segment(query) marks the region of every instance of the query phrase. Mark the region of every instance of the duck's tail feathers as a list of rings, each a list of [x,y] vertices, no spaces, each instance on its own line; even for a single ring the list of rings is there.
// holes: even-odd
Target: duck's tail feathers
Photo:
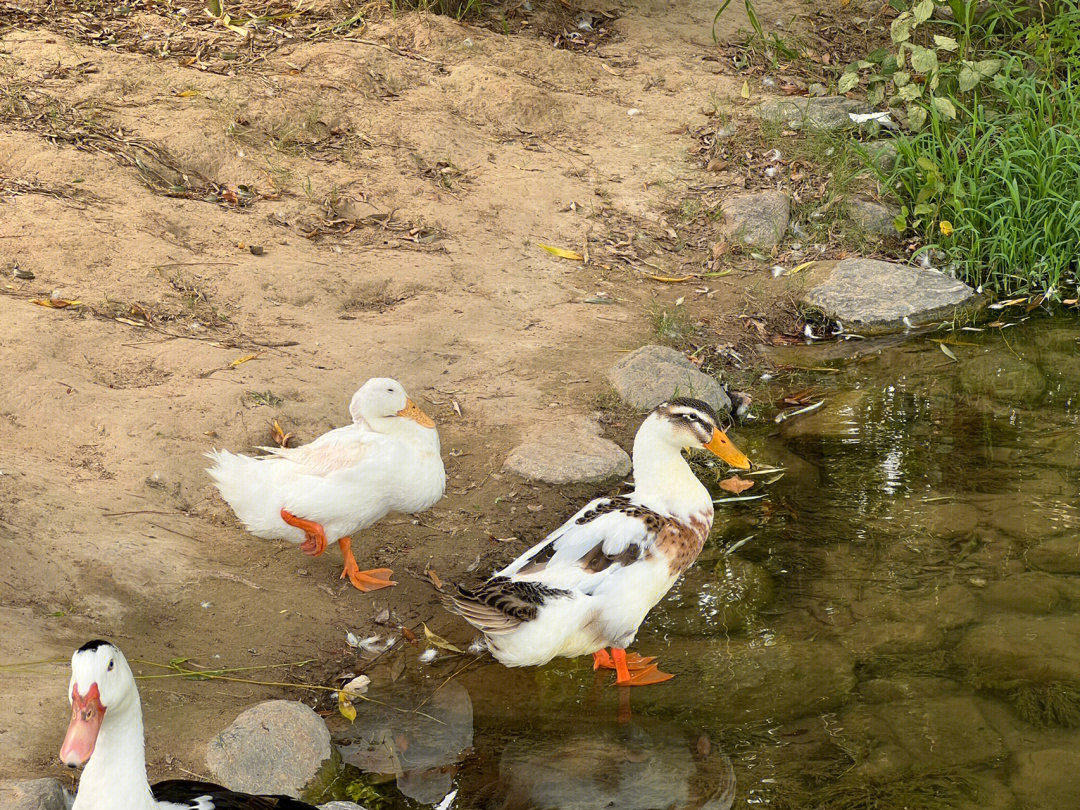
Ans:
[[[533,582],[515,581],[505,577],[494,577],[473,590],[459,585],[451,585],[440,593],[440,599],[447,610],[460,616],[486,635],[496,635],[512,631],[524,623],[535,619],[541,607],[548,599],[572,595],[569,591],[552,588]]]
[[[280,519],[277,513],[268,506],[268,488],[257,459],[223,450],[214,450],[204,454],[214,462],[206,471],[213,480],[222,497],[249,531],[259,536],[274,536],[272,532],[279,529]]]

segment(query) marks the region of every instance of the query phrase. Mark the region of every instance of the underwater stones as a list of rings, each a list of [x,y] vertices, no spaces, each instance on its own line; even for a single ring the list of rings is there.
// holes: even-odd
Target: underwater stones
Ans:
[[[860,411],[868,392],[864,389],[854,389],[847,391],[840,391],[826,399],[825,405],[812,412],[785,421],[781,424],[780,433],[784,438],[793,438],[805,436],[835,438],[853,437],[858,436],[861,422]]]
[[[864,113],[869,109],[865,103],[841,96],[825,96],[823,97],[793,97],[773,99],[764,102],[758,106],[757,113],[763,120],[784,125],[790,129],[808,129],[839,130],[853,128],[855,124],[850,117],[849,113]]]
[[[897,232],[894,225],[894,220],[900,211],[895,207],[871,200],[856,197],[846,202],[846,211],[849,221],[866,233],[880,235],[890,234],[894,236]]]
[[[757,564],[733,556],[723,558],[713,567],[700,563],[688,570],[665,599],[651,612],[650,621],[659,629],[671,634],[685,636],[709,636],[726,635],[744,630],[753,617],[775,597],[775,586],[768,572]]]
[[[886,754],[891,768],[900,769],[931,770],[993,762],[1004,757],[1007,752],[1004,741],[981,711],[975,698],[968,696],[945,696],[856,706],[841,716],[841,727],[861,745],[872,747],[867,762],[870,770],[877,777],[888,775],[882,763],[876,762],[878,749]]]
[[[1034,364],[1009,354],[994,352],[965,357],[960,369],[960,387],[965,394],[986,396],[1002,402],[1022,404],[1032,404],[1042,396],[1046,388],[1046,379]]]
[[[1047,574],[1036,572],[1026,572],[1013,575],[1006,578],[989,584],[981,593],[982,599],[989,604],[999,608],[1016,612],[1035,614],[1049,614],[1055,609],[1061,600],[1061,593],[1055,578]]]
[[[688,702],[686,691],[679,689],[637,690],[634,695],[635,704],[647,712],[664,712],[666,716],[683,716],[685,720],[708,716],[716,724],[736,724],[759,721],[764,717],[776,722],[834,710],[845,701],[855,684],[852,657],[837,644],[826,641],[803,641],[776,635],[766,647],[759,639],[721,642],[717,639],[671,637],[660,660],[661,669],[675,673],[682,683],[693,684],[693,699]]]
[[[1060,574],[1080,574],[1080,537],[1065,535],[1044,540],[1026,551],[1026,560],[1032,567],[1045,571]]]
[[[631,459],[621,447],[599,435],[599,426],[588,417],[571,417],[550,428],[538,431],[536,437],[528,439],[511,450],[504,464],[504,469],[527,480],[554,485],[601,482],[615,477],[625,477],[631,472]]]
[[[801,287],[796,296],[802,306],[818,310],[828,318],[842,323],[849,332],[888,332],[906,328],[905,317],[911,324],[950,318],[960,309],[973,308],[981,303],[981,299],[970,286],[941,272],[888,261],[862,258],[850,258],[834,262],[820,262],[794,283]]]
[[[642,411],[646,411],[675,396],[700,398],[718,411],[731,411],[731,402],[717,380],[699,371],[682,353],[671,348],[657,345],[646,345],[626,355],[608,370],[607,376],[618,395],[631,406]]]
[[[0,780],[0,806],[7,810],[67,810],[71,805],[72,798],[57,779],[44,778],[32,780]]]
[[[974,533],[978,525],[981,514],[979,509],[969,504],[953,502],[938,502],[940,503],[927,504],[918,516],[918,524],[920,529],[935,537],[948,540],[970,536]]]
[[[1022,810],[1048,810],[1052,808],[1064,808],[1077,806],[1077,775],[1080,771],[1080,751],[1069,749],[1051,749],[1016,754],[1010,764],[1010,786],[1019,800]]]
[[[331,739],[325,723],[312,709],[297,701],[271,700],[256,705],[242,712],[233,723],[211,740],[207,747],[206,764],[216,781],[231,789],[256,794],[284,794],[297,798],[302,790],[318,773],[324,761],[331,757]]]
[[[957,645],[956,656],[958,662],[969,669],[979,681],[989,684],[1025,681],[1040,683],[1059,681],[1080,682],[1080,616],[1057,616],[1053,617],[1007,617],[993,623],[980,625],[969,630]]]
[[[722,230],[726,239],[751,247],[769,250],[782,240],[790,220],[791,199],[788,194],[778,191],[764,191],[731,197],[724,200],[721,205],[724,221]]]

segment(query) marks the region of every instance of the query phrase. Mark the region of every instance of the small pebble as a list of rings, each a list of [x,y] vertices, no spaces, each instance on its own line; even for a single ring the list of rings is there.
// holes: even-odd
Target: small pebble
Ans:
[[[641,110],[637,108],[632,108],[627,111],[628,116],[637,116],[642,114]]]
[[[264,248],[260,245],[249,245],[249,250],[252,255],[258,256],[262,256],[264,253]]]

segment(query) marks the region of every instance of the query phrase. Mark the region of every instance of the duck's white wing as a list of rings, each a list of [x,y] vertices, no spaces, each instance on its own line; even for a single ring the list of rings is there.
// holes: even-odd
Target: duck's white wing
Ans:
[[[611,497],[593,500],[558,529],[493,576],[521,582],[535,582],[551,588],[577,590],[588,593],[613,573],[641,559],[649,552],[667,521],[660,515],[625,498]]]
[[[373,446],[377,444],[379,435],[355,425],[349,425],[329,431],[308,444],[293,448],[264,447],[260,448],[273,456],[287,460],[296,466],[296,473],[317,476],[326,476],[344,469],[355,467],[371,456]]]

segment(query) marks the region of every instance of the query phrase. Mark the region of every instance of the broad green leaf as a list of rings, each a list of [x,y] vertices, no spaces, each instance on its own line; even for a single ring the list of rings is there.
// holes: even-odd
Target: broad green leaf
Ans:
[[[921,216],[933,213],[933,206],[926,203],[920,203],[915,206],[912,213],[916,216]]]
[[[921,88],[916,84],[909,83],[899,88],[898,87],[897,95],[901,100],[908,101],[915,101],[921,97]]]
[[[907,227],[907,221],[905,216],[901,215],[897,215],[893,220],[893,226],[898,233],[903,233]]]
[[[935,107],[940,114],[949,119],[955,119],[957,116],[956,107],[946,98],[938,96],[933,96],[932,100]]]
[[[1002,61],[999,59],[986,59],[975,63],[974,68],[981,76],[988,77],[993,75],[1000,71],[1002,66]]]
[[[931,94],[935,93],[940,83],[940,73],[937,70],[930,75],[929,81],[925,84]]]
[[[207,0],[206,8],[209,15],[216,18],[221,17],[222,13],[222,8],[220,0]]]
[[[881,67],[883,74],[887,76],[893,75],[899,68],[899,67],[896,55],[891,55],[882,62]]]
[[[914,70],[923,74],[929,74],[938,68],[938,62],[936,52],[930,49],[921,46],[913,45],[911,56],[911,65]]]
[[[867,99],[871,106],[877,106],[881,104],[884,99],[885,93],[885,85],[882,81],[869,86],[867,93]]]
[[[934,35],[933,39],[937,48],[951,52],[958,50],[958,43],[956,39],[950,37],[939,35]]]
[[[937,173],[938,169],[935,163],[926,156],[919,156],[916,162],[918,167],[925,172],[932,173]]]
[[[933,0],[920,0],[912,9],[915,23],[919,24],[926,21],[932,16],[935,6]]]
[[[906,109],[908,121],[911,128],[915,130],[920,130],[925,124],[927,116],[927,112],[925,108],[914,104],[908,104]]]
[[[886,48],[880,48],[873,51],[867,55],[866,59],[871,62],[877,64],[882,64],[888,57],[891,53]]]
[[[958,78],[958,87],[961,92],[968,92],[977,86],[982,77],[972,68],[965,65],[961,67]]]
[[[857,73],[853,72],[843,73],[838,82],[838,89],[839,93],[844,94],[855,88],[859,83],[859,77]]]
[[[910,73],[906,71],[897,71],[892,77],[895,84],[898,88],[904,87],[906,85],[910,83]]]
[[[891,24],[890,29],[890,35],[893,42],[898,43],[907,42],[910,38],[912,28],[915,22],[910,11],[905,11],[898,16]]]
[[[856,62],[855,61],[854,66],[856,70],[861,70],[873,67],[874,63],[870,61],[864,60],[860,60]]]

